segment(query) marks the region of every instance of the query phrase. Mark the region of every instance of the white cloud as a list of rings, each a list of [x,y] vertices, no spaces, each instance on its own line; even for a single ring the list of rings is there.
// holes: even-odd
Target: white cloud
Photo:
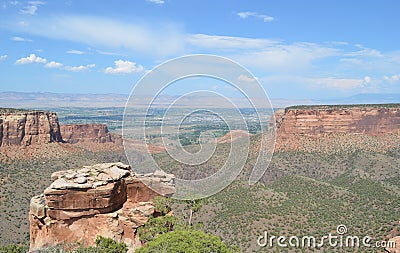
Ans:
[[[32,40],[30,39],[25,38],[17,36],[13,36],[15,37],[11,37],[10,40],[18,42],[32,42]]]
[[[365,76],[363,80],[364,80],[365,83],[369,83],[373,80],[372,79],[370,76]]]
[[[364,57],[371,57],[378,58],[383,57],[383,54],[378,50],[365,47],[363,45],[357,44],[354,46],[359,50],[351,52],[345,54],[345,56],[353,56]]]
[[[186,38],[187,43],[197,47],[205,48],[209,48],[227,50],[231,50],[235,49],[246,50],[252,49],[253,50],[264,48],[279,44],[279,41],[275,40],[265,39],[258,39],[238,37],[224,36],[215,36],[203,34],[189,34]]]
[[[1,23],[5,23],[16,29],[29,34],[43,36],[49,38],[58,39],[82,43],[107,50],[114,49],[148,54],[154,56],[163,56],[181,54],[185,52],[185,34],[181,31],[180,26],[166,22],[145,24],[141,23],[129,23],[113,19],[88,16],[62,16],[42,18],[39,17],[32,20],[27,24],[15,27],[15,23],[6,21]]]
[[[257,81],[257,78],[251,77],[244,75],[240,75],[238,78],[239,81],[248,82],[253,82]]]
[[[125,55],[118,53],[106,51],[98,50],[96,52],[103,55],[107,55],[118,56],[125,56]]]
[[[163,0],[145,0],[148,2],[160,5],[162,5],[166,2]]]
[[[21,14],[30,15],[35,15],[38,9],[38,6],[46,4],[44,2],[40,1],[29,1],[27,6],[23,7],[20,11]]]
[[[256,12],[250,12],[246,11],[248,12],[238,12],[237,14],[240,18],[245,19],[252,17],[263,20],[265,22],[271,22],[275,20],[274,17],[263,14],[260,14]]]
[[[44,66],[47,68],[59,68],[63,67],[63,64],[58,62],[52,61],[50,62],[49,62]]]
[[[314,62],[325,58],[339,55],[340,51],[332,47],[326,47],[318,44],[310,43],[305,43],[283,44],[279,44],[244,53],[240,52],[230,56],[233,59],[248,67],[256,68],[266,72],[298,74],[311,70],[315,67]]]
[[[141,65],[137,65],[137,63],[128,61],[118,60],[113,63],[115,63],[115,67],[107,67],[104,71],[104,73],[109,74],[123,74],[132,73],[136,72],[136,73],[140,72],[145,71],[144,67]]]
[[[391,82],[396,82],[400,80],[400,74],[396,75],[388,76],[384,76],[383,79],[383,80]]]
[[[8,58],[8,55],[1,55],[0,57],[0,61],[4,60]]]
[[[39,57],[34,54],[30,54],[30,56],[23,58],[18,59],[15,63],[18,64],[22,64],[39,63],[43,63],[43,64],[47,62],[47,60],[43,58]]]
[[[95,67],[95,64],[90,64],[88,65],[72,66],[66,66],[64,69],[68,71],[75,72],[81,72],[86,71],[90,69]]]
[[[69,50],[65,52],[69,54],[74,54],[81,55],[85,54],[85,52],[78,50]]]
[[[349,90],[363,87],[364,81],[363,79],[342,78],[309,78],[308,80],[309,82],[317,87],[322,88],[334,88],[340,90]]]

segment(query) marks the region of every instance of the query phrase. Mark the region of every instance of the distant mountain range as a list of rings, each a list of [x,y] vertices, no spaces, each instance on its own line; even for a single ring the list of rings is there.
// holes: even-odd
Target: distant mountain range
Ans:
[[[31,108],[35,109],[46,108],[75,107],[124,107],[129,96],[126,94],[76,94],[62,93],[40,92],[0,92],[0,107],[23,108]],[[271,99],[272,105],[276,108],[280,108],[295,105],[328,104],[368,104],[391,103],[400,103],[400,94],[386,94],[378,93],[376,94],[368,93],[366,94],[358,94],[353,96],[341,98],[320,100],[312,99]],[[179,106],[184,107],[200,105],[206,107],[214,104],[212,98],[202,97],[191,97],[180,100]],[[175,100],[178,96],[163,96],[158,99],[157,106],[166,107]],[[231,98],[239,107],[246,107],[246,100],[238,98]],[[142,97],[143,101],[136,101],[135,105],[139,107],[146,107],[145,98]]]

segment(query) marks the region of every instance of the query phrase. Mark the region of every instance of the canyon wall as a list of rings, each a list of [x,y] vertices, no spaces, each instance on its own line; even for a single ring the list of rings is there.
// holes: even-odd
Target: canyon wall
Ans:
[[[315,106],[293,107],[286,108],[284,111],[278,111],[275,115],[278,137],[286,137],[292,135],[297,135],[318,136],[323,134],[338,133],[376,135],[391,133],[397,133],[400,128],[400,106],[388,105],[390,106],[378,105],[362,105],[358,106]]]
[[[152,202],[153,197],[160,195],[148,188],[143,182],[156,188],[159,193],[166,196],[171,196],[175,191],[173,175],[164,173],[159,171],[141,176],[141,180],[131,172],[130,166],[120,163],[108,163],[89,166],[73,170],[54,172],[51,177],[55,181],[40,195],[32,198],[30,206],[30,251],[38,250],[66,243],[82,242],[86,245],[93,245],[95,240],[98,235],[126,243],[131,253],[135,248],[140,247],[140,243],[135,233],[137,228],[145,223],[156,211]]]
[[[36,143],[62,142],[62,140],[57,114],[52,112],[40,111],[20,111],[0,113],[0,146],[15,145],[25,145],[27,146]]]
[[[89,143],[104,143],[113,142],[118,144],[122,144],[122,140],[121,136],[115,135],[109,132],[106,124],[72,124],[60,125],[58,119],[56,112],[38,111],[31,111],[15,109],[0,109],[0,147],[5,146],[10,146],[19,145],[28,146],[34,144],[41,144],[53,142],[64,142],[73,144],[78,142]]]
[[[117,137],[109,132],[106,124],[68,124],[64,125],[60,125],[61,136],[65,142],[70,143],[86,142],[95,143],[99,143],[114,142]]]

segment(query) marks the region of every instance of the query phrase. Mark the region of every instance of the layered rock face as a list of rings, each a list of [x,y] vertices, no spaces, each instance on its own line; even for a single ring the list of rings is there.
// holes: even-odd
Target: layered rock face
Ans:
[[[60,125],[60,129],[63,140],[68,143],[88,142],[93,143],[100,143],[113,142],[116,137],[109,132],[106,124],[68,124],[66,125]]]
[[[34,144],[41,144],[53,142],[65,142],[73,144],[78,143],[108,143],[112,142],[118,144],[122,144],[122,140],[121,136],[111,134],[108,130],[106,124],[74,124],[60,125],[59,123],[57,114],[53,112],[41,111],[32,111],[13,109],[0,109],[0,147],[5,146],[21,145],[28,146]]]
[[[41,143],[58,142],[62,141],[57,115],[56,113],[41,111],[22,111],[18,112],[6,112],[0,114],[0,146],[15,145],[25,145],[27,146],[36,143]]]
[[[130,166],[120,163],[109,163],[83,167],[79,169],[57,172],[52,174],[53,183],[46,189],[42,195],[32,198],[30,208],[30,250],[36,250],[65,243],[83,242],[87,245],[93,245],[95,240],[98,235],[125,242],[131,251],[140,246],[140,242],[135,236],[136,229],[144,224],[155,211],[152,199],[159,194],[146,187],[141,180],[131,172]],[[173,175],[157,171],[146,175],[140,175],[146,183],[155,187],[160,194],[170,197],[175,191]]]
[[[328,106],[307,106],[303,108],[286,108],[284,112],[279,112],[275,114],[277,127],[278,136],[283,137],[294,135],[299,135],[318,136],[322,134],[339,133],[377,135],[389,133],[397,133],[400,128],[400,107],[387,107],[379,105],[375,106],[336,106],[332,107]]]

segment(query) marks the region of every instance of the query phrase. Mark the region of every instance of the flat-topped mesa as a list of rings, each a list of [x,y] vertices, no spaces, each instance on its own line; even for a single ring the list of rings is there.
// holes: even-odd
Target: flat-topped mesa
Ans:
[[[61,134],[64,141],[68,143],[88,142],[91,143],[101,143],[114,142],[117,137],[109,132],[106,124],[62,124],[60,127]]]
[[[53,112],[41,111],[31,111],[18,109],[0,108],[0,146],[15,145],[23,145],[27,146],[32,144],[39,143],[60,142],[62,140],[57,114]]]
[[[17,145],[28,146],[35,144],[44,144],[54,142],[64,142],[72,144],[79,143],[92,144],[113,143],[119,146],[122,146],[122,137],[118,135],[110,133],[106,124],[59,124],[57,113],[45,111],[30,110],[7,108],[0,108],[0,147]]]
[[[131,171],[130,166],[122,163],[104,163],[72,170],[60,171],[52,174],[53,183],[46,189],[43,194],[32,198],[30,208],[30,250],[36,250],[65,243],[83,242],[87,245],[93,245],[95,240],[98,235],[125,242],[131,251],[141,245],[135,234],[136,229],[144,224],[155,211],[152,199],[159,194],[150,189],[136,176]],[[142,181],[151,186],[164,196],[171,196],[175,191],[174,183],[175,179],[173,175],[157,171],[144,177]]]
[[[400,104],[390,104],[388,105],[348,105],[326,106],[295,106],[286,108],[284,111],[278,111],[275,115],[278,136],[283,138],[292,135],[297,135],[318,136],[322,134],[337,133],[355,134],[378,135],[389,133],[397,133],[400,129]]]

